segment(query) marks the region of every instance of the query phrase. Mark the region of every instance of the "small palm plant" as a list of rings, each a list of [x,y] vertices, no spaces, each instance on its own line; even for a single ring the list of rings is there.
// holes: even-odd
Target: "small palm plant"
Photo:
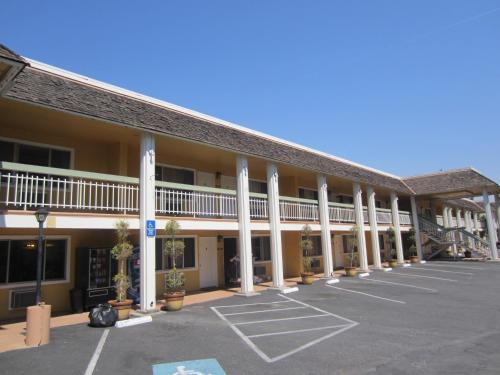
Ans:
[[[355,225],[351,227],[350,231],[352,238],[352,242],[350,243],[349,256],[349,260],[350,268],[353,268],[357,266],[357,258],[354,253],[356,252],[354,252],[358,238],[359,228]]]
[[[180,291],[184,287],[185,281],[184,273],[178,270],[176,266],[177,258],[183,256],[185,246],[183,241],[176,238],[180,230],[180,226],[176,220],[169,220],[165,226],[165,230],[168,237],[164,244],[164,254],[172,259],[172,268],[165,275],[165,288],[169,291]]]
[[[301,231],[301,235],[300,248],[302,252],[303,266],[303,272],[301,273],[302,283],[306,285],[310,285],[313,283],[314,277],[312,270],[313,256],[312,258],[313,246],[313,242],[311,239],[311,229],[309,225],[304,225]]]
[[[111,249],[112,256],[118,261],[118,272],[113,279],[115,283],[117,296],[116,299],[119,302],[124,302],[127,298],[127,292],[129,285],[127,274],[127,259],[132,255],[133,246],[129,240],[129,225],[127,221],[123,220],[118,220],[115,225],[117,238],[117,244]]]
[[[395,244],[396,240],[395,236],[395,232],[393,227],[389,227],[386,231],[387,236],[389,245],[390,247],[390,259],[396,259],[397,253],[396,254]]]
[[[301,232],[302,238],[300,243],[300,247],[302,251],[303,257],[303,265],[304,273],[312,273],[312,264],[313,260],[312,255],[313,247],[313,243],[311,239],[311,229],[309,225],[304,225]]]

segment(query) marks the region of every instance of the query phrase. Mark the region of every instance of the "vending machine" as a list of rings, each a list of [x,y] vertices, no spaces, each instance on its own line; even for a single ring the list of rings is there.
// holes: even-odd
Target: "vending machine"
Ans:
[[[135,247],[132,254],[128,260],[128,268],[129,288],[127,292],[127,297],[133,300],[135,305],[140,303],[140,247]]]
[[[81,290],[84,310],[86,310],[99,304],[115,298],[116,294],[113,278],[116,272],[116,260],[113,259],[110,248],[94,248],[82,247],[77,249],[75,280],[75,288]]]

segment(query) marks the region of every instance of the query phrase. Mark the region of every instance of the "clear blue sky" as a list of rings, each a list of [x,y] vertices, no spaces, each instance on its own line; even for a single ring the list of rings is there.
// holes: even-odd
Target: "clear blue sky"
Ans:
[[[283,0],[237,1],[231,0],[189,1],[31,1],[3,0],[0,41],[21,54],[56,66],[155,97],[402,176],[472,165],[500,183],[500,0],[339,1],[305,1]]]

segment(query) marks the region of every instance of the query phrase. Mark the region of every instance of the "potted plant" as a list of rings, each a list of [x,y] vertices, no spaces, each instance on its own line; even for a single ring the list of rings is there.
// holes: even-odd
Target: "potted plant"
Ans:
[[[389,266],[393,268],[397,266],[398,265],[397,260],[397,252],[395,248],[395,243],[396,241],[395,236],[395,232],[393,228],[389,227],[386,231],[386,233],[388,238],[388,242],[390,247],[390,257],[388,260]]]
[[[349,242],[349,249],[348,258],[349,266],[344,267],[345,272],[347,277],[348,276],[356,276],[357,274],[357,260],[358,260],[354,250],[355,250],[356,245],[358,236],[358,228],[356,225],[352,226],[350,230],[352,237],[352,241]]]
[[[123,220],[118,220],[115,225],[117,237],[117,242],[111,251],[112,255],[118,262],[118,272],[113,279],[115,283],[116,291],[116,299],[108,301],[109,304],[113,306],[114,309],[118,311],[118,320],[128,319],[133,301],[127,298],[127,292],[129,285],[127,273],[127,260],[130,256],[132,254],[133,246],[128,240],[129,234],[128,230],[129,226],[128,222]]]
[[[313,243],[311,239],[311,229],[309,225],[304,225],[302,229],[301,234],[302,238],[300,244],[300,248],[302,252],[303,258],[303,272],[301,272],[302,284],[307,285],[311,285],[314,280],[314,274],[312,271],[312,264],[313,260],[312,255],[313,247]]]
[[[185,282],[184,272],[179,271],[176,267],[177,258],[183,256],[185,247],[184,242],[176,238],[180,230],[180,226],[176,220],[169,220],[165,226],[165,230],[168,237],[164,245],[164,254],[172,260],[172,268],[165,273],[165,288],[166,290],[164,294],[165,302],[165,309],[169,311],[179,311],[183,306],[183,302],[185,294],[184,286]]]
[[[419,263],[419,259],[416,246],[415,238],[416,234],[415,230],[412,227],[409,232],[409,237],[408,235],[409,241],[413,244],[409,247],[410,257],[410,262],[413,263]]]

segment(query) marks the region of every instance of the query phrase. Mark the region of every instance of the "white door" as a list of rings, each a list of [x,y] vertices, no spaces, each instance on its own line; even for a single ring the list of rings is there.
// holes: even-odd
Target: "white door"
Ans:
[[[214,287],[218,285],[217,260],[217,237],[199,237],[199,261],[200,283],[200,288]]]
[[[343,239],[342,235],[334,235],[334,239],[333,243],[334,247],[334,261],[335,267],[343,267],[344,265],[344,254],[343,243]]]

